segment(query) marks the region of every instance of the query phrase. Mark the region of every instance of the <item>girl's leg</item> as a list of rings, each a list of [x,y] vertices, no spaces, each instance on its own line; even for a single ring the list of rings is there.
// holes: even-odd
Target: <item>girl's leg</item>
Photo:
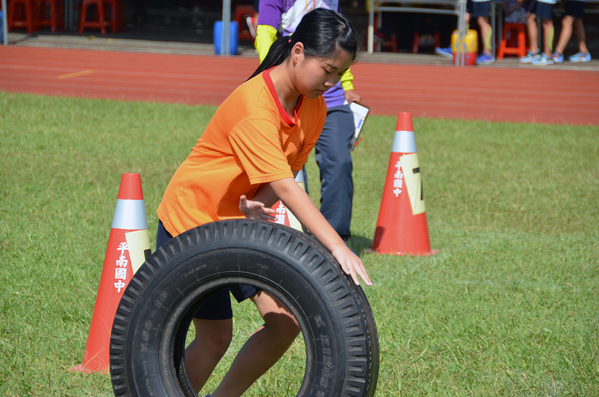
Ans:
[[[572,29],[574,18],[569,15],[565,15],[562,20],[562,27],[559,38],[558,43],[556,47],[556,52],[559,54],[563,54],[564,51],[571,38],[572,34]]]
[[[283,303],[266,291],[261,291],[250,298],[256,305],[265,323],[252,335],[241,349],[223,380],[216,390],[212,393],[212,397],[232,397],[241,396],[252,384],[278,361],[288,349],[300,332],[299,326],[296,319]]]
[[[574,26],[576,30],[576,33],[579,45],[579,51],[584,53],[588,53],[588,49],[586,43],[586,36],[583,22],[582,18],[576,18],[574,21]]]
[[[543,39],[544,47],[543,51],[547,58],[551,58],[552,54],[554,34],[554,30],[553,21],[549,19],[542,19]]]
[[[492,55],[492,28],[489,21],[489,18],[480,16],[476,19],[480,27],[481,33],[481,37],[483,45],[483,52],[488,55]]]
[[[536,19],[536,15],[531,13],[526,17],[527,23],[527,28],[529,40],[529,48],[530,52],[534,54],[539,51],[538,44],[538,29]]]
[[[216,366],[226,352],[232,339],[232,319],[222,320],[205,320],[194,318],[193,323],[195,327],[195,339],[185,350],[186,371],[193,387],[197,393],[201,390]]]

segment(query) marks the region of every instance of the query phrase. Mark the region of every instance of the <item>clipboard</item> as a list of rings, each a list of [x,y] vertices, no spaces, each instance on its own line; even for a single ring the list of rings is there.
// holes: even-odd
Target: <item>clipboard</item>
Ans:
[[[370,110],[369,108],[363,105],[354,102],[350,103],[350,108],[352,111],[354,119],[355,130],[350,145],[350,150],[353,151],[356,146],[362,141],[361,133],[365,122],[367,117]]]

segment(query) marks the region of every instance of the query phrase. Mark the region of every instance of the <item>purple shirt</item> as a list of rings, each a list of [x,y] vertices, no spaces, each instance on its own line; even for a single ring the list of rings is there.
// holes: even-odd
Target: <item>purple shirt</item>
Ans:
[[[259,25],[269,25],[275,28],[284,36],[290,36],[295,30],[304,15],[315,8],[324,8],[334,10],[341,13],[341,8],[338,0],[260,0],[259,7]],[[325,92],[324,97],[328,108],[342,105],[345,101],[345,95],[340,81],[337,84]]]

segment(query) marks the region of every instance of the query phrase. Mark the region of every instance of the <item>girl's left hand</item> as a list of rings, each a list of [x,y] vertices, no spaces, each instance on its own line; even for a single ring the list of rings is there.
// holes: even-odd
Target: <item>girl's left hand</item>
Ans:
[[[364,280],[367,286],[371,286],[373,285],[360,258],[354,253],[344,243],[331,252],[337,260],[346,274],[350,275],[356,285],[360,285],[358,278],[359,275]]]
[[[270,220],[276,219],[271,214],[275,214],[275,210],[267,207],[261,202],[258,201],[248,200],[246,196],[242,195],[240,199],[239,207],[240,209],[247,219]]]

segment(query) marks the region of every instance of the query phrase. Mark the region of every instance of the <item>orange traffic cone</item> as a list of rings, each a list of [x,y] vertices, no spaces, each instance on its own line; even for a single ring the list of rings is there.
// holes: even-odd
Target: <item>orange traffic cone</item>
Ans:
[[[271,208],[276,211],[275,215],[275,220],[271,221],[272,222],[288,226],[300,231],[303,231],[303,227],[297,218],[285,205],[280,199]],[[304,181],[303,170],[297,174],[295,179],[298,184],[305,190],[305,185]]]
[[[109,347],[111,330],[117,307],[125,289],[137,269],[141,266],[150,250],[148,230],[140,174],[124,173],[122,178],[107,248],[104,264],[82,364],[77,365],[69,370],[87,372],[109,372]]]
[[[382,254],[401,254],[430,255],[436,253],[431,250],[426,217],[421,176],[412,122],[410,113],[404,112],[399,114],[390,160],[373,243],[372,251]]]

